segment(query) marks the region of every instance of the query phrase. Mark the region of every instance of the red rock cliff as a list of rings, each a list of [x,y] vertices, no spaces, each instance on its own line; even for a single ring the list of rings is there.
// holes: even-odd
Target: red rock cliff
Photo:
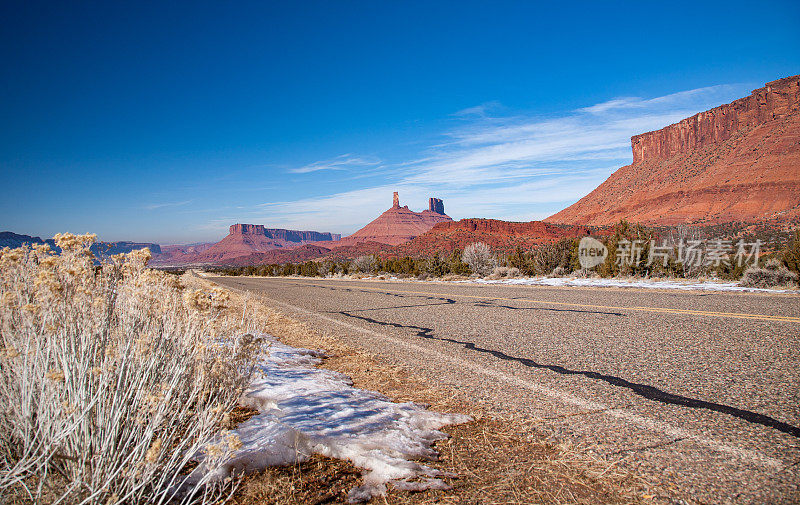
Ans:
[[[633,163],[619,169],[593,191],[573,205],[546,219],[547,222],[589,225],[611,225],[622,219],[649,224],[716,223],[739,221],[770,221],[791,222],[800,218],[800,75],[778,80],[752,92],[750,96],[696,115],[660,130],[632,137]]]
[[[331,241],[339,240],[341,235],[328,232],[304,231],[281,229],[265,229],[264,231],[266,236],[273,239],[291,242]]]
[[[697,149],[726,141],[742,129],[752,128],[774,119],[786,117],[790,114],[797,112],[800,102],[800,76],[792,76],[768,83],[763,87],[752,91],[751,95],[697,114],[679,122],[656,131],[645,133],[631,138],[634,164],[653,159],[667,159],[677,155],[691,152]]]
[[[250,234],[254,234],[265,235],[265,229],[263,225],[245,224],[234,224],[229,227],[229,235]]]
[[[246,224],[234,224],[229,227],[229,235],[242,235],[246,234],[253,235],[262,235],[270,239],[289,242],[300,242],[323,241],[339,240],[341,235],[327,232],[305,231],[282,229],[272,229],[266,228],[262,225]]]
[[[445,214],[444,205],[442,200],[438,198],[431,197],[429,200],[429,211],[444,215]]]

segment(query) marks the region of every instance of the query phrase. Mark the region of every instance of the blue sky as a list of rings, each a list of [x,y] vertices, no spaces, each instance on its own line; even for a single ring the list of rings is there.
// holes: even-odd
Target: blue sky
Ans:
[[[58,231],[95,232],[104,240],[142,240],[170,243],[218,240],[235,221],[349,234],[391,205],[391,191],[400,190],[402,203],[420,211],[430,195],[442,198],[452,218],[481,217],[528,221],[545,217],[576,201],[631,159],[629,137],[745,95],[765,82],[800,73],[800,5],[796,2],[574,2],[568,3],[504,2],[65,2],[7,1],[0,6],[0,90],[0,167],[3,183],[0,205],[0,229],[49,237]]]

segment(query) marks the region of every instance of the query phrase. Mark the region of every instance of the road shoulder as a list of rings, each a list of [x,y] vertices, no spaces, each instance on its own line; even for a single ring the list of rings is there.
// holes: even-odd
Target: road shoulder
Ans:
[[[452,487],[448,490],[429,490],[413,493],[390,489],[386,503],[642,503],[670,501],[668,492],[661,486],[656,490],[640,476],[592,453],[590,448],[570,446],[559,442],[521,417],[498,415],[458,391],[446,389],[425,380],[408,367],[388,363],[379,357],[346,344],[335,332],[314,330],[311,322],[305,322],[260,296],[258,301],[270,308],[266,331],[288,345],[325,350],[329,356],[321,366],[350,376],[356,387],[376,391],[395,401],[420,403],[440,412],[466,413],[474,418],[473,422],[444,429],[451,437],[435,446],[442,456],[430,465],[450,475],[446,480]],[[283,468],[273,468],[245,480],[234,502],[241,505],[262,502],[270,489],[280,495],[267,500],[288,503],[339,502],[345,495],[331,490],[347,488],[354,477],[355,470],[349,463],[315,457],[306,464]]]

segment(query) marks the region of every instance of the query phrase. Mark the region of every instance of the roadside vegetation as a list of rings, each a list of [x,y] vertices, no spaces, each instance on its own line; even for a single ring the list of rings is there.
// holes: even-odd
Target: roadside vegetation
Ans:
[[[604,234],[594,236],[608,248],[608,255],[603,263],[591,269],[582,268],[579,259],[579,238],[563,238],[555,242],[527,249],[518,246],[510,251],[494,251],[487,245],[479,242],[468,245],[463,251],[457,249],[445,254],[436,253],[426,257],[365,255],[351,260],[324,260],[218,269],[218,273],[230,275],[330,277],[384,275],[406,278],[455,280],[476,277],[495,279],[542,276],[560,277],[569,276],[613,278],[620,277],[697,279],[713,279],[742,282],[744,286],[757,287],[796,286],[800,267],[800,232],[768,234],[760,229],[743,233],[720,227],[692,228],[688,227],[650,228],[623,221]],[[694,241],[704,241],[712,245],[717,239],[728,241],[731,253],[718,261],[707,258],[699,262],[694,258],[687,258],[682,245]],[[740,262],[735,257],[736,245],[739,240],[750,243],[760,241],[761,253],[757,266],[752,259]],[[640,261],[627,263],[619,259],[632,241],[639,241],[640,248],[635,254]],[[651,262],[651,245],[659,247],[655,259]],[[719,236],[710,233],[728,233]]]
[[[112,256],[98,266],[90,249],[95,236],[56,235],[55,241],[62,253],[58,256],[45,244],[0,251],[0,489],[7,503],[83,503],[87,504],[200,503],[215,501],[233,491],[235,479],[213,479],[214,470],[240,443],[225,431],[243,390],[248,385],[260,342],[249,333],[258,326],[252,314],[229,307],[229,295],[225,290],[191,286],[191,279],[147,269],[148,249]]]

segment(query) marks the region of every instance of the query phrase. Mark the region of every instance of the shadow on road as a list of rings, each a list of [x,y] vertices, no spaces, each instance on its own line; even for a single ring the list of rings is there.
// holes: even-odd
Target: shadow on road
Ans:
[[[653,401],[692,408],[704,409],[725,414],[756,424],[772,428],[800,439],[800,428],[783,422],[765,415],[731,406],[670,393],[649,385],[637,383],[615,376],[593,371],[572,370],[559,365],[542,364],[528,358],[512,356],[500,351],[481,347],[471,342],[462,341],[447,337],[435,336],[432,328],[381,321],[364,316],[357,315],[347,311],[337,311],[340,315],[374,324],[402,329],[415,330],[416,336],[431,340],[447,342],[463,346],[467,350],[491,355],[503,361],[516,362],[530,368],[543,369],[564,375],[578,375],[605,382],[614,386],[628,389],[638,395]]]

